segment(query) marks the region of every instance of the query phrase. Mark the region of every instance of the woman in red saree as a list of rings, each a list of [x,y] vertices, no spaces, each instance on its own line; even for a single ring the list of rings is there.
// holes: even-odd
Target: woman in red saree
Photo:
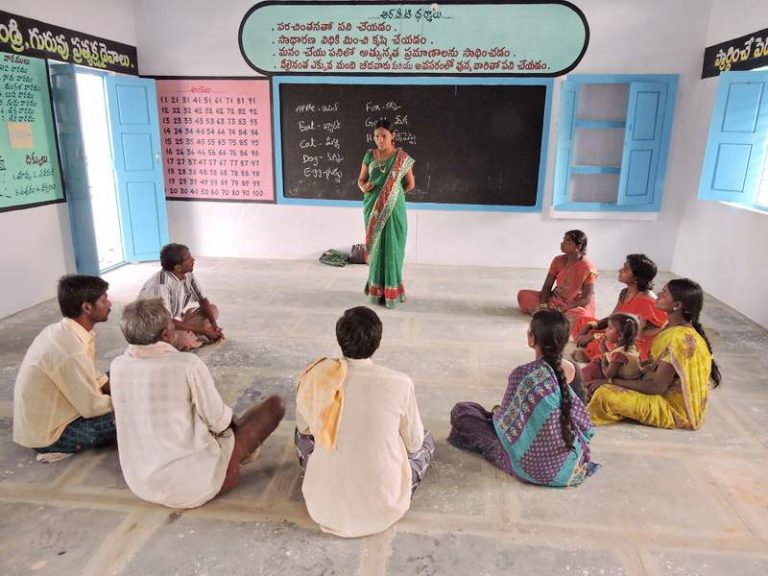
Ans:
[[[516,295],[521,312],[532,314],[541,308],[562,311],[570,321],[574,335],[573,326],[578,324],[579,319],[586,316],[591,318],[595,316],[595,301],[594,286],[598,275],[595,265],[586,257],[587,237],[585,233],[579,230],[572,230],[565,233],[560,248],[563,254],[554,258],[551,264],[541,291],[522,290]]]
[[[405,193],[413,189],[415,184],[412,168],[414,161],[406,152],[394,146],[394,134],[388,121],[383,119],[375,123],[374,138],[376,148],[368,151],[363,160],[358,180],[358,186],[363,193],[364,215],[366,230],[366,246],[368,257],[369,277],[364,290],[370,302],[383,304],[388,308],[394,308],[397,303],[406,301],[405,292],[402,280],[402,271],[407,233],[407,223]]]
[[[657,270],[655,263],[643,254],[631,254],[626,257],[626,261],[618,273],[618,280],[627,286],[620,293],[613,313],[633,314],[640,319],[640,331],[635,343],[639,350],[641,360],[647,360],[653,339],[667,323],[667,313],[655,306],[657,298],[652,289]],[[578,347],[574,354],[576,361],[588,362],[600,355],[598,340],[608,325],[608,317],[599,320],[585,316],[579,319],[577,323],[572,327],[576,333],[575,339]]]

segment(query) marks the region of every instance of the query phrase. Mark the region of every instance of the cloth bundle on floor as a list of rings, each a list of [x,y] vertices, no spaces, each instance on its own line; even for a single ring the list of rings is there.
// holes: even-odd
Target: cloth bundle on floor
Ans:
[[[324,264],[337,267],[343,267],[349,263],[349,257],[345,254],[341,252],[334,249],[328,249],[319,257],[319,261]]]

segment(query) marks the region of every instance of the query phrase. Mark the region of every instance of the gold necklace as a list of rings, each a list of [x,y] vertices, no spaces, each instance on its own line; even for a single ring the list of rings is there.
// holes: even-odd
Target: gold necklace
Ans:
[[[391,154],[385,159],[377,161],[379,162],[379,167],[378,165],[381,174],[384,174],[386,171],[386,161],[391,158]],[[379,155],[381,155],[381,152],[379,152]]]

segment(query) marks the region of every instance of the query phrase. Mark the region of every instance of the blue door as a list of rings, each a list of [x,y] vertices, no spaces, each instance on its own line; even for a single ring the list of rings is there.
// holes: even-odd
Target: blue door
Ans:
[[[88,178],[86,168],[75,69],[72,64],[60,63],[50,61],[49,66],[52,99],[55,115],[66,195],[77,273],[97,276],[100,272]]]
[[[125,76],[111,76],[106,79],[111,128],[111,134],[118,194],[118,203],[125,258],[128,262],[158,260],[160,248],[168,241],[168,234],[155,85],[154,80]]]

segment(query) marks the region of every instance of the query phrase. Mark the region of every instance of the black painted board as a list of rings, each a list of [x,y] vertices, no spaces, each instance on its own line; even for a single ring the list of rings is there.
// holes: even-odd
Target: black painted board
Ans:
[[[281,137],[284,197],[298,199],[361,200],[356,182],[365,152],[373,147],[373,123],[384,116],[394,125],[397,143],[415,159],[414,171],[417,188],[407,196],[410,202],[499,206],[535,206],[537,194],[547,87],[540,85],[446,85],[442,84],[412,85],[333,84],[281,84],[279,88]]]

